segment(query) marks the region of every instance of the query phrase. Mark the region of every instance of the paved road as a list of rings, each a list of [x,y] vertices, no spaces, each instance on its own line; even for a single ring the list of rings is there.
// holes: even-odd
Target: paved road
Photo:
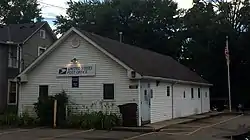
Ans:
[[[184,124],[174,125],[170,127],[162,129],[160,132],[147,133],[133,132],[115,131],[93,130],[77,130],[55,129],[10,129],[0,130],[0,140],[11,140],[15,139],[22,140],[150,140],[154,139],[161,140],[179,140],[183,139],[188,140],[223,140],[222,137],[223,134],[228,134],[234,132],[238,129],[240,125],[246,124],[250,122],[250,116],[245,116],[228,115],[224,116],[220,116],[202,120],[195,122]]]

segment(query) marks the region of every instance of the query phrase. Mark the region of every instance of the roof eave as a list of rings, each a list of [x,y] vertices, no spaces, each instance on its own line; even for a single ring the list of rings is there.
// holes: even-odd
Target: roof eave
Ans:
[[[16,45],[21,44],[23,43],[19,43],[11,41],[0,41],[0,44],[11,45]]]
[[[142,76],[142,79],[146,79],[157,80],[167,81],[175,83],[188,84],[198,85],[207,86],[213,86],[213,84],[208,83],[204,83],[189,81],[182,80],[167,78],[160,77],[148,76]]]

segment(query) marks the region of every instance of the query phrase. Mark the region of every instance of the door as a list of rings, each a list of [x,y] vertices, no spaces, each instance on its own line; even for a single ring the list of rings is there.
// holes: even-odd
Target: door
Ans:
[[[39,85],[39,97],[41,101],[43,101],[48,98],[48,85]]]
[[[141,87],[141,108],[142,120],[142,124],[145,124],[150,123],[150,109],[151,99],[150,90],[151,92],[150,88],[150,84],[142,84]]]

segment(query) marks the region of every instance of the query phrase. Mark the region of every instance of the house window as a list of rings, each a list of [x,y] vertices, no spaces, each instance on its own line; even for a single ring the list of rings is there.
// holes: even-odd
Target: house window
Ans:
[[[46,38],[46,34],[45,30],[40,30],[40,37],[44,39]]]
[[[114,84],[103,84],[103,96],[104,100],[113,100],[114,98]]]
[[[9,47],[8,54],[8,67],[15,68],[17,68],[17,56],[16,58],[17,52],[16,53],[17,50],[15,48]]]
[[[194,92],[192,87],[191,89],[191,97],[193,100],[194,96]]]
[[[170,86],[167,86],[167,96],[170,96]]]
[[[184,90],[183,94],[183,98],[186,98],[186,95]]]
[[[42,99],[46,99],[48,96],[48,85],[39,85],[39,98]]]
[[[17,99],[16,98],[16,83],[12,81],[10,81],[9,84],[9,89],[8,100],[8,104],[16,104]]]
[[[46,48],[42,47],[38,47],[38,56],[39,56],[46,51]]]
[[[201,97],[200,88],[198,88],[198,98],[200,98]]]

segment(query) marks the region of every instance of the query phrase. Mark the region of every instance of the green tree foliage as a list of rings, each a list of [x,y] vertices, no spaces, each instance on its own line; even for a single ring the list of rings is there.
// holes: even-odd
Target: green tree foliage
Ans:
[[[178,30],[180,26],[179,16],[180,12],[177,8],[177,4],[171,0],[144,0],[146,1],[138,0],[117,0],[102,2],[95,0],[85,2],[74,2],[72,1],[68,2],[69,7],[67,10],[67,16],[58,16],[55,24],[57,27],[57,33],[63,33],[67,30],[72,26],[102,35],[114,39],[119,40],[119,32],[123,32],[123,41],[126,43],[132,44],[153,50],[159,52],[173,56],[177,55],[180,41],[176,38]]]
[[[41,9],[38,8],[39,4],[38,5],[37,0],[1,0],[0,3],[0,23],[3,24],[12,24],[25,23],[29,23],[34,22],[34,20],[40,21],[42,19],[41,14]]]
[[[178,9],[177,4],[172,0],[112,0],[101,2],[97,0],[78,2],[68,1],[67,16],[58,16],[55,24],[57,27],[57,33],[63,33],[73,26],[111,38],[119,40],[119,32],[123,32],[123,42],[133,44],[143,48],[149,49],[160,53],[169,55],[187,66],[191,69],[195,71],[214,85],[212,88],[212,96],[216,96],[227,97],[228,90],[227,87],[227,69],[224,51],[226,43],[226,36],[229,36],[229,40],[231,77],[233,98],[235,101],[250,100],[248,81],[250,77],[249,73],[250,69],[250,51],[249,42],[250,34],[249,30],[250,18],[250,5],[248,0],[232,0],[227,2],[226,0],[194,0],[192,8],[186,10]]]
[[[224,52],[226,36],[229,36],[230,61],[231,65],[230,67],[231,71],[231,81],[233,96],[235,103],[239,101],[243,102],[250,99],[248,86],[246,81],[250,78],[248,73],[249,69],[249,42],[247,38],[249,38],[249,30],[250,6],[248,0],[234,0],[230,2],[219,0],[215,0],[211,2],[206,2],[199,0],[195,0],[192,8],[187,11],[184,18],[185,31],[182,34],[191,40],[183,46],[185,49],[189,59],[183,59],[183,63],[194,69],[212,83],[214,84],[212,92],[213,96],[227,97],[227,70]]]

